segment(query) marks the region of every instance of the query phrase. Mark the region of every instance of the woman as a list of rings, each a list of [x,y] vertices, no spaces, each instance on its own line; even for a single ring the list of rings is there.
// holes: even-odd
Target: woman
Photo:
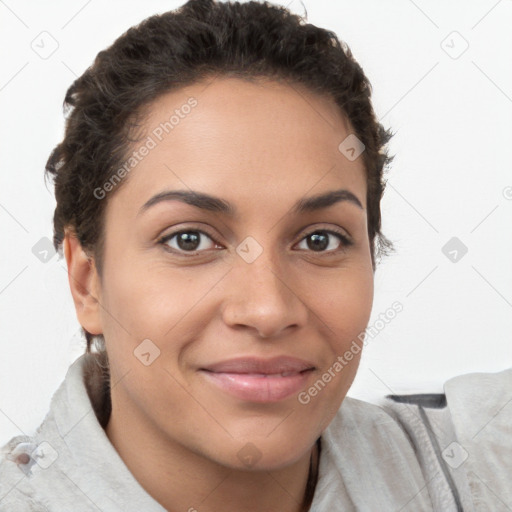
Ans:
[[[476,444],[470,435],[497,403],[487,393],[490,385],[500,397],[510,389],[510,371],[492,377],[462,376],[448,383],[446,395],[394,397],[386,409],[345,397],[357,371],[373,301],[373,276],[379,256],[392,246],[381,232],[380,201],[384,190],[383,169],[391,160],[385,148],[391,134],[379,124],[372,109],[369,82],[347,48],[330,32],[304,23],[283,8],[252,2],[241,5],[192,0],[176,11],[154,16],[120,36],[68,90],[66,134],[48,160],[47,170],[55,179],[54,245],[65,254],[76,313],[87,339],[87,352],[74,363],[53,398],[50,411],[34,437],[16,436],[5,446],[1,465],[0,510],[200,511],[455,510],[496,510],[511,503],[503,451],[482,455],[480,446],[506,446],[498,432],[506,427],[511,411],[498,415]],[[460,398],[485,390],[487,403],[467,419],[468,403]],[[502,471],[489,488],[485,482],[497,469]]]

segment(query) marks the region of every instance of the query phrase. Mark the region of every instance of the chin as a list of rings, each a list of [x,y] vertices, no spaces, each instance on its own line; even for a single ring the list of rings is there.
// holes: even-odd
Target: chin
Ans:
[[[234,451],[234,457],[232,456],[226,461],[226,465],[238,470],[261,471],[277,471],[293,465],[306,456],[309,457],[310,451],[314,444],[318,436],[305,436],[302,431],[300,435],[287,434],[263,437],[257,436],[251,436],[240,439],[233,440],[231,444],[232,448],[228,452]]]

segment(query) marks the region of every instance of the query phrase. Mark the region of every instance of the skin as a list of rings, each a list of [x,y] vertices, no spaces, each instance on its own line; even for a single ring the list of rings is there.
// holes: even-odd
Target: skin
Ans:
[[[311,361],[316,366],[304,389],[316,382],[367,326],[373,302],[373,274],[367,229],[365,172],[361,157],[349,162],[337,147],[353,131],[332,100],[295,85],[270,81],[254,83],[233,78],[219,78],[208,84],[198,83],[160,97],[151,106],[145,125],[147,135],[193,95],[199,104],[131,171],[118,191],[107,198],[104,267],[101,280],[92,259],[87,256],[70,230],[64,242],[70,285],[80,324],[93,334],[104,334],[111,368],[113,410],[105,432],[136,479],[161,505],[170,510],[299,512],[315,442],[333,418],[356,375],[360,352],[306,406],[298,402],[297,394],[276,403],[255,403],[234,398],[207,381],[197,369],[207,364],[242,356],[269,357],[287,355]],[[177,189],[202,191],[222,198],[238,209],[239,216],[231,219],[223,214],[203,211],[179,201],[160,202],[139,215],[140,207],[158,192]],[[348,201],[298,216],[290,211],[297,200],[340,188],[348,189],[360,200],[363,209]],[[195,257],[178,245],[178,237],[166,242],[170,252],[157,239],[185,228],[207,230]],[[335,228],[354,241],[348,248],[334,235],[329,235],[329,248],[316,250],[307,244],[310,232]],[[143,339],[151,339],[161,354],[147,367],[133,353]],[[249,235],[264,249],[254,262],[248,264],[235,249]],[[248,468],[237,454],[242,448],[255,451],[259,460]]]

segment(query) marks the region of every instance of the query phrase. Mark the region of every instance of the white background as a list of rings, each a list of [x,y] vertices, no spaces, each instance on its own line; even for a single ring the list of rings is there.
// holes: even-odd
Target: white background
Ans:
[[[389,149],[395,156],[382,205],[383,232],[396,243],[397,252],[382,261],[375,275],[375,298],[371,324],[397,299],[405,308],[374,337],[368,339],[359,373],[349,395],[378,403],[388,393],[441,392],[447,379],[463,373],[499,371],[511,366],[512,292],[512,1],[374,0],[341,1],[307,0],[308,22],[335,31],[350,47],[373,85],[375,110],[382,123],[396,132]],[[150,15],[179,7],[182,1],[125,1],[73,0],[48,2],[1,0],[0,5],[0,105],[2,120],[0,127],[0,229],[2,233],[0,279],[0,444],[18,433],[32,434],[46,414],[52,395],[62,381],[69,365],[84,349],[68,285],[64,260],[55,255],[45,264],[31,250],[42,237],[52,238],[53,186],[42,181],[46,159],[63,134],[62,102],[68,87],[92,62],[97,53],[112,43],[125,30]],[[468,253],[454,263],[441,250],[455,236],[468,248]],[[46,48],[59,44],[55,52],[44,60],[33,49],[41,32],[48,31]],[[300,1],[280,2],[301,15],[305,11]]]

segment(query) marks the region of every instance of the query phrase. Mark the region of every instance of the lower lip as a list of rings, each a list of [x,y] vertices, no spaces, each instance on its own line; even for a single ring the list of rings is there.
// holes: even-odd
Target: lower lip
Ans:
[[[263,403],[269,403],[281,401],[301,391],[305,386],[309,377],[313,370],[308,370],[303,372],[287,376],[274,375],[268,376],[253,374],[219,373],[207,371],[200,371],[209,381],[224,391],[242,400]]]

